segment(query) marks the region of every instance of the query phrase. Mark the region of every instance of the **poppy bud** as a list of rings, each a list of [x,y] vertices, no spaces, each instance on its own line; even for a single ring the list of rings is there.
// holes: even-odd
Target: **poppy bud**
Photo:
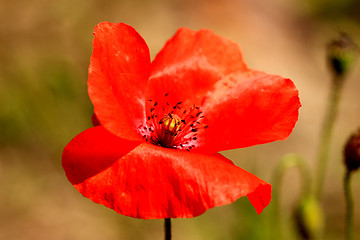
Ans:
[[[324,219],[322,209],[320,205],[317,200],[313,196],[309,196],[302,199],[297,207],[296,207],[294,215],[295,219],[296,228],[302,239],[316,239],[321,233],[323,229],[324,223]]]
[[[343,77],[349,70],[352,66],[356,58],[357,54],[359,50],[357,45],[353,41],[346,33],[341,32],[339,37],[330,42],[327,47],[327,56],[330,69],[336,77]]]
[[[346,167],[348,171],[353,171],[357,170],[360,166],[360,128],[357,132],[350,137],[345,146],[344,153],[345,159],[344,157]]]

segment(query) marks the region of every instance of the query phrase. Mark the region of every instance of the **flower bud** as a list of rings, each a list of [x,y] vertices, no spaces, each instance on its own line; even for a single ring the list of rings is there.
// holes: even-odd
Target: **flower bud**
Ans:
[[[350,137],[345,146],[344,153],[344,161],[348,171],[353,171],[357,170],[360,166],[360,128],[357,132]]]
[[[312,196],[307,196],[301,200],[299,204],[295,210],[295,215],[294,213],[296,228],[302,239],[306,239],[310,240],[313,239],[317,239],[322,232],[324,224],[324,219],[322,209],[316,198]]]
[[[358,47],[349,36],[345,33],[341,32],[339,37],[330,42],[327,47],[327,55],[329,66],[331,70],[336,77],[341,77],[345,75],[353,65],[359,51]]]

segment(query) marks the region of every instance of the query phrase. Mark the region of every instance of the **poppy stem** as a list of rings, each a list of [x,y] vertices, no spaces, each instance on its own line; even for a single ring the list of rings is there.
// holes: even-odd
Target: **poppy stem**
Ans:
[[[171,219],[169,218],[165,218],[164,228],[165,234],[165,240],[171,240]]]
[[[354,238],[354,212],[353,201],[351,191],[351,186],[350,182],[351,178],[351,174],[352,172],[348,170],[346,170],[344,181],[344,190],[346,202],[346,240],[353,240]]]
[[[328,105],[326,110],[325,117],[323,122],[318,150],[317,159],[317,167],[315,183],[315,196],[320,199],[322,192],[325,176],[328,159],[329,157],[331,140],[335,121],[337,116],[343,82],[342,76],[335,76],[331,87],[331,91],[329,96]]]
[[[273,231],[274,236],[272,237],[275,239],[284,239],[283,232],[283,219],[279,216],[282,216],[280,208],[280,186],[281,188],[283,178],[287,170],[293,167],[297,168],[299,170],[301,182],[301,194],[300,192],[301,197],[308,196],[310,192],[310,188],[311,182],[309,169],[304,160],[301,156],[294,154],[286,154],[281,160],[275,169],[274,174],[272,178],[272,182],[274,187],[272,199],[272,206],[273,215],[272,223],[274,227],[275,231]]]

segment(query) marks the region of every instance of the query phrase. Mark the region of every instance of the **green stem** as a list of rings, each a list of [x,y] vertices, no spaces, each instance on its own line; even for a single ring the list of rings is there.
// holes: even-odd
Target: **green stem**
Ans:
[[[329,97],[328,104],[325,116],[321,133],[319,146],[318,150],[317,161],[317,168],[315,186],[315,196],[319,199],[321,196],[325,176],[331,141],[334,125],[336,118],[338,110],[343,82],[342,77],[338,76],[333,80],[333,83]]]
[[[171,219],[169,218],[165,218],[164,228],[165,234],[165,240],[171,240]]]
[[[347,170],[345,175],[344,182],[344,188],[346,203],[346,239],[349,240],[353,240],[354,238],[354,216],[353,201],[351,191],[351,186],[350,182],[351,178],[351,171],[349,171]]]
[[[304,159],[299,156],[295,154],[288,154],[282,158],[280,162],[274,171],[273,180],[272,182],[274,187],[272,195],[273,215],[272,213],[273,218],[273,222],[275,230],[273,232],[275,235],[273,239],[283,239],[282,222],[280,216],[284,215],[280,211],[280,188],[282,184],[283,177],[285,173],[288,169],[293,167],[297,167],[300,173],[301,185],[301,195],[306,196],[310,193],[310,189],[311,183],[309,170],[305,163]]]

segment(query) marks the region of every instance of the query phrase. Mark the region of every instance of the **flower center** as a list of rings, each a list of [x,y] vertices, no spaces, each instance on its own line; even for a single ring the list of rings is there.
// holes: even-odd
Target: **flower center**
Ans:
[[[157,130],[155,135],[150,137],[151,141],[153,144],[168,148],[173,148],[176,144],[176,142],[178,134],[180,134],[183,123],[181,122],[181,118],[174,114],[170,113],[166,115],[158,122],[159,126]]]
[[[145,140],[155,145],[167,148],[173,148],[190,150],[196,147],[196,143],[198,132],[207,128],[209,126],[201,124],[201,119],[204,117],[199,107],[193,106],[187,109],[181,108],[182,102],[178,102],[175,106],[171,106],[167,101],[165,106],[159,106],[156,101],[149,100],[151,106],[146,120],[146,124],[139,126],[139,131]],[[166,97],[169,94],[165,94]]]
[[[180,130],[182,124],[181,119],[181,118],[174,114],[168,113],[170,114],[165,115],[159,122],[159,124],[163,124],[165,130],[166,129],[169,133],[173,133],[176,134],[177,131]]]

